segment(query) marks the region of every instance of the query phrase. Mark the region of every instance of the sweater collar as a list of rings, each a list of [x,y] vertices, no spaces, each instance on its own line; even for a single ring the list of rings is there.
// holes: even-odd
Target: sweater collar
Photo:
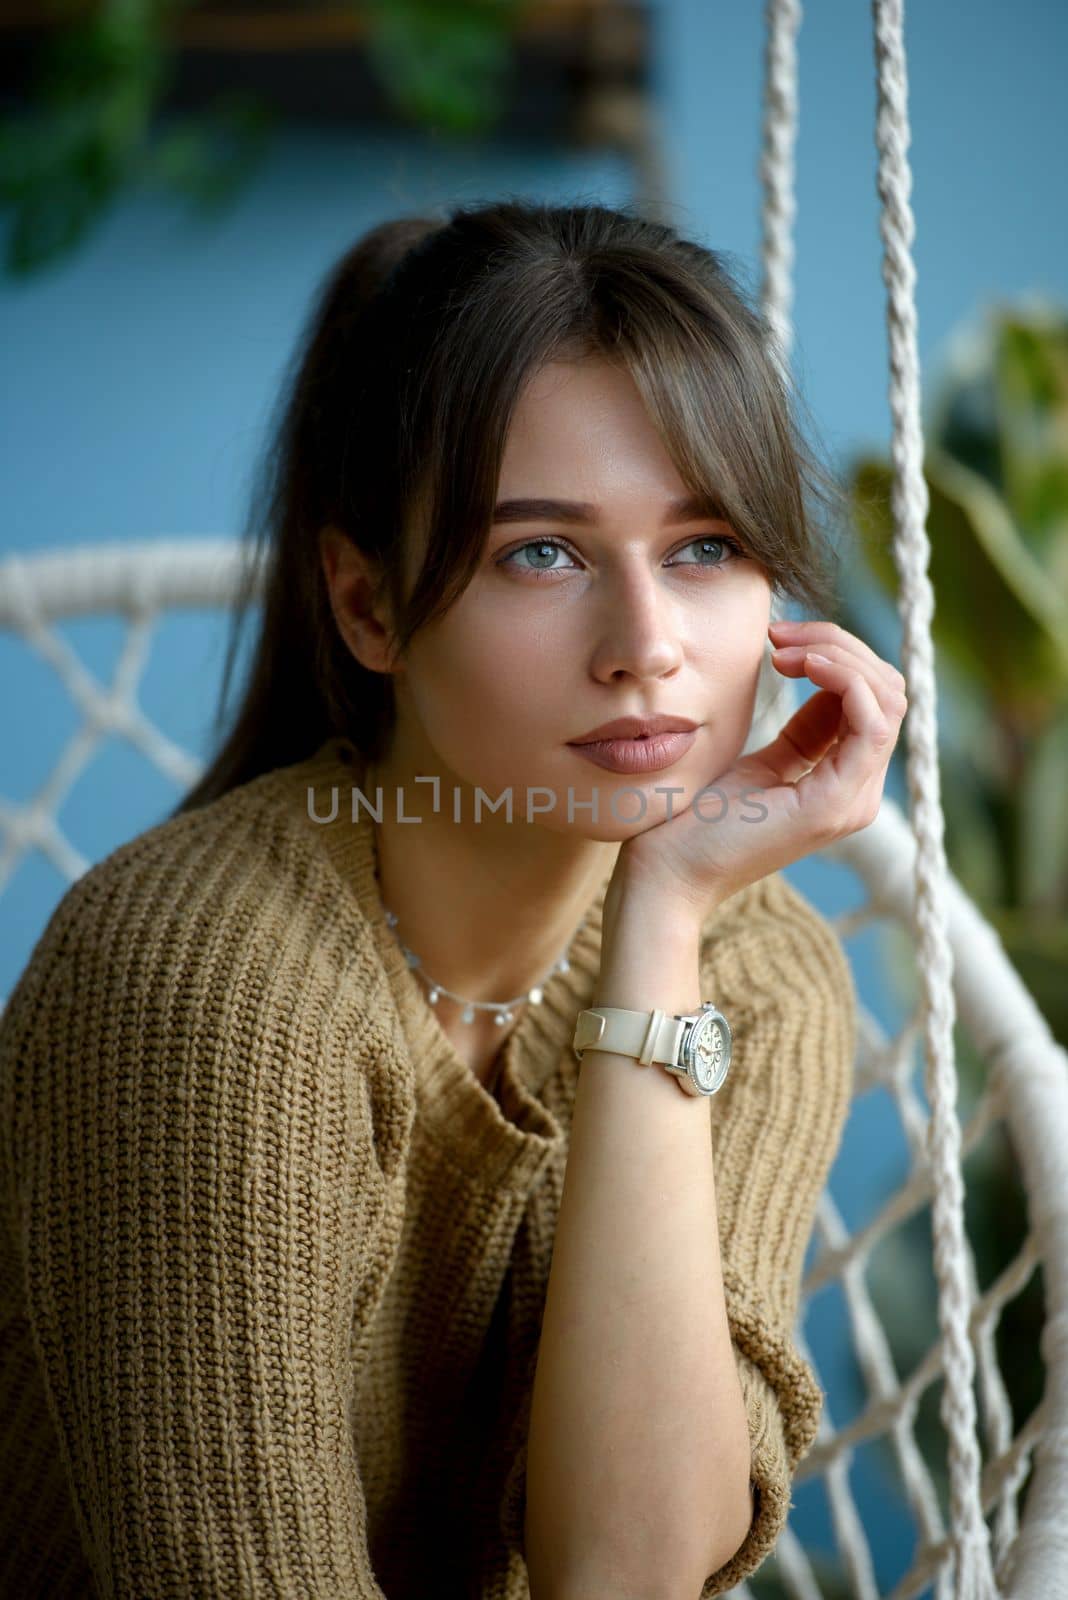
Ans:
[[[324,742],[313,756],[285,770],[296,784],[292,800],[301,806],[319,845],[356,901],[372,932],[414,1062],[420,1112],[431,1135],[448,1145],[451,1154],[480,1184],[526,1189],[564,1137],[559,1123],[538,1095],[555,1068],[578,1071],[570,1047],[577,1013],[591,1003],[600,968],[602,919],[607,878],[585,912],[570,947],[568,971],[555,970],[543,984],[541,1004],[526,1004],[505,1043],[500,1078],[500,1106],[473,1074],[437,1020],[424,987],[409,966],[395,934],[387,922],[375,870],[374,825],[363,805],[352,808],[352,790],[360,786],[363,761],[352,741],[339,735]]]

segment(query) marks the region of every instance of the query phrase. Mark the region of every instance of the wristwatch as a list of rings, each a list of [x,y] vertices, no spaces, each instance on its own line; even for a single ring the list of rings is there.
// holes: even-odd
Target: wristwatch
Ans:
[[[726,1019],[711,1001],[705,1001],[697,1013],[669,1015],[660,1010],[639,1011],[613,1007],[594,1007],[581,1011],[577,1019],[572,1043],[576,1057],[580,1060],[584,1049],[593,1048],[634,1057],[642,1064],[660,1063],[675,1079],[682,1091],[690,1095],[711,1095],[719,1089],[726,1078],[731,1058],[731,1031]]]

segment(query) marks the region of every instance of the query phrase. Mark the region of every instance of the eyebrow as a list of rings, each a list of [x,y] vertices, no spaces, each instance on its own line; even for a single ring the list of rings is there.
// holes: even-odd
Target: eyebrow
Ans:
[[[587,525],[597,522],[597,507],[591,503],[544,498],[518,498],[499,502],[494,509],[493,524],[521,522],[548,521]],[[676,522],[709,518],[721,519],[725,513],[715,503],[701,496],[689,496],[669,503],[662,522],[664,526]]]

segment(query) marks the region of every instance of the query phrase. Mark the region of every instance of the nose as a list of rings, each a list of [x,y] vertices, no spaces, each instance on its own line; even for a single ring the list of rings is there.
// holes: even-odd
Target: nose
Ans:
[[[656,679],[673,675],[682,662],[682,643],[678,632],[676,607],[642,557],[638,556],[613,582],[606,581],[598,603],[600,607],[594,629],[594,643],[591,672],[599,681],[608,682],[629,676],[639,679]]]

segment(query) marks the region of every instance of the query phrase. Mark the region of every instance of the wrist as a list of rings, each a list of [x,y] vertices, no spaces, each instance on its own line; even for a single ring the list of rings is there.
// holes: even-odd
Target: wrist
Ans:
[[[696,1010],[700,1004],[700,927],[695,918],[678,914],[678,909],[661,903],[644,902],[634,899],[626,902],[602,937],[600,972],[591,1004],[623,1007],[629,1009],[660,1009],[673,1014]]]
[[[655,949],[662,938],[674,948],[691,943],[698,948],[704,923],[714,906],[700,907],[686,897],[672,892],[635,870],[627,867],[620,858],[610,881],[603,908],[602,923],[602,951],[615,942],[627,943],[634,932],[639,932],[646,947]]]

